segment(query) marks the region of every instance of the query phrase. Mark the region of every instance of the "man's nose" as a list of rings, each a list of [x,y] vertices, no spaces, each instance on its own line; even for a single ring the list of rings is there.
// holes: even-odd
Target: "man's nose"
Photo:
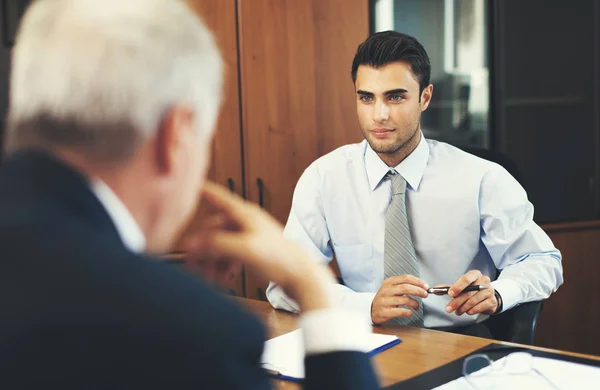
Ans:
[[[381,122],[386,121],[389,117],[389,107],[383,102],[376,102],[373,106],[373,120],[376,122]]]

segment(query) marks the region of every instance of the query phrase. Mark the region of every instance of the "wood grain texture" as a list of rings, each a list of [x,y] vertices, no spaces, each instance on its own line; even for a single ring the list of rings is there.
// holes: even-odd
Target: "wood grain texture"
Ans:
[[[373,327],[374,333],[397,335],[401,339],[402,343],[376,355],[372,359],[382,386],[387,386],[413,377],[441,366],[470,353],[491,343],[496,343],[492,340],[460,335],[431,330],[406,327],[396,325],[388,327]],[[269,338],[279,336],[297,328],[297,316],[289,313],[273,309],[268,303],[247,299],[235,299],[238,303],[247,308],[261,319],[268,330]],[[298,385],[288,382],[278,380],[273,382],[277,389],[301,389]],[[569,355],[600,360],[600,357],[571,353],[562,352],[555,350],[540,348],[535,348],[549,352],[557,352]],[[507,343],[498,343],[507,345],[522,346],[517,344]]]
[[[554,244],[562,252],[565,283],[545,302],[540,316],[536,333],[535,345],[591,354],[600,355],[600,335],[598,331],[600,327],[600,294],[600,223],[594,222],[571,224],[555,224],[544,228],[548,233]]]
[[[246,197],[257,203],[259,199],[257,180],[262,178],[264,207],[284,224],[289,214],[294,186],[305,168],[316,159],[342,145],[362,140],[357,122],[350,68],[356,48],[368,35],[368,0],[314,0],[292,1],[270,0],[238,0],[240,58],[245,166]],[[257,292],[264,291],[265,284],[249,276],[246,281],[248,297],[259,298]]]
[[[243,159],[241,141],[240,104],[237,39],[236,0],[186,0],[191,10],[197,14],[213,32],[225,62],[225,78],[223,104],[215,131],[210,170],[208,174],[209,179],[227,187],[228,181],[232,180],[234,192],[241,196],[244,195],[242,168]],[[176,250],[181,248],[183,240],[198,230],[204,220],[214,212],[200,202],[194,217],[175,247]],[[226,290],[238,296],[244,296],[243,284],[244,280],[243,271],[233,272],[231,281]],[[184,266],[193,273],[199,273],[196,264],[188,261]]]

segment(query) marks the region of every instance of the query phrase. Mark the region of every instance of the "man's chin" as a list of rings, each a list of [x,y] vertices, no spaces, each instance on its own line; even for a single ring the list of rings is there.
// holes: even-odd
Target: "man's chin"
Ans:
[[[397,143],[387,140],[381,140],[365,138],[373,151],[379,154],[392,154],[396,152],[400,147]]]

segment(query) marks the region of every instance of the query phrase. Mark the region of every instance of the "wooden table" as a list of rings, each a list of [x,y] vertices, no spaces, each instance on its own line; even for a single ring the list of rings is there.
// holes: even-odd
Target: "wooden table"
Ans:
[[[460,335],[438,331],[398,326],[391,326],[387,327],[373,327],[373,333],[397,335],[401,339],[402,343],[378,354],[373,357],[373,362],[382,386],[387,386],[405,380],[441,366],[470,353],[491,343],[498,343],[493,340]],[[297,328],[297,315],[273,309],[269,303],[260,301],[241,298],[234,298],[260,318],[268,329],[269,338],[284,334]],[[593,356],[534,347],[533,348],[540,350],[593,359],[600,360],[600,356]],[[301,389],[298,385],[291,382],[276,380],[275,385],[277,389]],[[511,343],[499,343],[499,344],[519,346]]]

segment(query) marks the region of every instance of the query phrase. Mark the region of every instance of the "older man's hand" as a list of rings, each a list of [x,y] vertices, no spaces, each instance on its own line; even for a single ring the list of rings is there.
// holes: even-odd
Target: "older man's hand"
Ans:
[[[303,311],[322,309],[331,305],[329,290],[335,283],[332,273],[326,266],[312,260],[304,249],[283,237],[281,224],[274,218],[255,204],[244,200],[223,187],[207,182],[203,192],[203,200],[218,211],[218,215],[208,220],[202,230],[195,236],[188,240],[185,250],[197,261],[216,261],[216,269],[226,270],[237,264],[248,266],[265,279],[280,285],[289,296],[297,301]]]

